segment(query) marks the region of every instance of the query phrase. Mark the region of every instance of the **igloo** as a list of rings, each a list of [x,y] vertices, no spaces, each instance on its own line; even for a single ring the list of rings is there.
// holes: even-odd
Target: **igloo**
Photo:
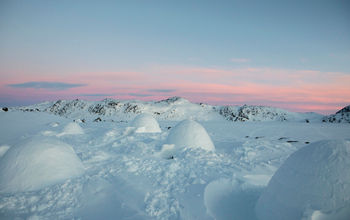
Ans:
[[[204,127],[198,123],[192,120],[184,120],[171,129],[169,134],[167,138],[167,144],[171,144],[175,145],[175,148],[200,148],[209,151],[215,151],[215,147],[212,141]]]
[[[326,141],[321,141],[302,148],[290,156],[274,175],[259,199],[256,206],[256,214],[260,220],[276,220],[283,219],[287,220],[304,219],[316,220],[317,219],[332,219],[343,220],[350,219],[350,141],[340,140],[330,140]]]
[[[136,128],[136,133],[157,133],[161,132],[161,130],[158,123],[152,116],[152,115],[145,113],[141,114],[139,114],[132,122],[131,126]]]
[[[84,131],[80,125],[74,122],[71,122],[66,125],[61,133],[56,136],[60,137],[58,136],[69,135],[75,135],[84,134]]]
[[[82,163],[75,153],[71,146],[58,140],[55,138],[41,137],[39,136],[23,142],[16,146],[11,147],[1,159],[0,162],[0,193],[6,193],[37,190],[47,186],[61,182],[67,179],[75,177],[80,175],[85,171]]]

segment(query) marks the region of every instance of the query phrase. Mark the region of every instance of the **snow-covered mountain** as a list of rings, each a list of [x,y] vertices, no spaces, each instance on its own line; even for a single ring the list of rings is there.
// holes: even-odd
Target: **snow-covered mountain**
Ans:
[[[350,123],[350,105],[349,105],[338,111],[334,114],[324,117],[322,121],[324,122],[339,123]]]
[[[308,113],[302,113],[290,112],[286,110],[272,107],[262,106],[256,106],[244,105],[240,107],[228,106],[224,106],[220,108],[219,113],[223,116],[228,120],[235,121],[301,121],[306,122],[315,121],[319,121],[321,116],[319,114],[310,112]]]
[[[136,114],[145,113],[149,113],[159,120],[172,120],[176,121],[186,119],[193,119],[203,121],[224,119],[232,121],[298,121],[302,122],[317,121],[321,121],[322,116],[315,113],[297,113],[277,108],[262,106],[213,106],[201,103],[197,104],[180,97],[173,97],[164,100],[147,102],[132,100],[123,100],[105,99],[101,101],[67,100],[59,100],[55,102],[46,102],[29,106],[10,108],[9,110],[15,110],[35,112],[46,112],[65,117],[75,119],[101,121],[105,120],[108,121],[128,121],[134,118]]]

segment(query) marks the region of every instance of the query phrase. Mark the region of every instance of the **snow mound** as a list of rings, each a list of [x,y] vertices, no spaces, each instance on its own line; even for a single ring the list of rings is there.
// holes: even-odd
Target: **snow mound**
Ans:
[[[175,145],[176,148],[200,148],[209,151],[215,151],[215,147],[212,141],[204,127],[198,123],[192,120],[184,120],[171,129],[169,134],[167,138],[167,144],[171,144]]]
[[[317,142],[304,147],[291,155],[277,171],[270,181],[266,189],[260,197],[256,206],[256,213],[260,220],[272,220],[283,219],[288,220],[303,219],[350,219],[350,213],[343,211],[350,208],[350,174],[349,170],[350,166],[350,141],[340,140],[330,140]],[[327,213],[321,215],[316,213]]]
[[[157,133],[161,132],[161,130],[158,123],[150,114],[144,113],[139,115],[132,121],[132,127],[135,127],[136,129],[135,133]]]
[[[75,135],[84,134],[84,132],[80,125],[74,122],[70,122],[72,123],[69,123],[64,127],[63,132],[58,135],[58,136],[69,135]]]
[[[41,189],[44,187],[61,182],[67,179],[81,175],[84,171],[83,165],[71,146],[54,138],[40,137],[35,137],[35,138],[25,141],[18,145],[10,148],[0,160],[0,193],[8,193],[22,191],[29,191]]]

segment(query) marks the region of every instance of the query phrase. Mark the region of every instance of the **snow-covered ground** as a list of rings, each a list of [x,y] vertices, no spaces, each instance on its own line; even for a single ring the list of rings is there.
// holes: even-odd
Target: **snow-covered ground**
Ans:
[[[350,123],[329,123],[297,121],[243,122],[233,122],[217,116],[210,109],[207,119],[204,113],[194,115],[182,109],[171,108],[180,113],[181,117],[155,117],[162,132],[141,132],[132,121],[133,117],[129,116],[121,119],[113,114],[108,115],[108,120],[97,122],[90,120],[73,122],[74,119],[84,119],[76,112],[68,118],[38,111],[26,112],[15,110],[0,113],[0,219],[200,219],[235,219],[252,220],[257,219],[254,209],[261,194],[265,192],[270,179],[291,154],[321,140],[333,139],[340,140],[350,139]],[[186,126],[191,128],[194,135],[206,131],[209,136],[205,143],[211,142],[216,147],[209,150],[198,147],[178,147],[174,150],[177,141],[169,142],[168,135],[182,119],[195,119],[205,130],[196,133],[197,125]],[[323,213],[312,212],[309,217],[299,216],[304,219],[327,219]],[[349,207],[350,195],[342,197],[345,207]],[[342,179],[345,192],[349,192],[349,181]],[[320,199],[329,199],[320,192]],[[183,133],[179,138],[189,139]],[[306,207],[310,210],[319,210],[314,207]],[[350,151],[345,143],[345,153]],[[158,105],[168,106],[167,102]],[[144,121],[153,121],[148,118]],[[345,212],[342,216],[350,214]]]

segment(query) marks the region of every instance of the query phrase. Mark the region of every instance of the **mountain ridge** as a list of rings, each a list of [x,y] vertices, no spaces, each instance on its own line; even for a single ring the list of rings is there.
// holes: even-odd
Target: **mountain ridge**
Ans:
[[[181,120],[190,118],[196,120],[220,120],[239,121],[243,122],[248,121],[280,121],[309,122],[350,122],[349,105],[335,114],[327,116],[323,116],[319,114],[310,112],[308,113],[299,113],[273,107],[265,106],[246,105],[240,106],[214,106],[202,103],[192,103],[184,98],[175,96],[170,98],[158,101],[119,100],[109,98],[98,101],[87,101],[79,99],[69,100],[61,100],[45,102],[28,106],[5,108],[10,111],[41,112],[45,112],[73,119],[80,119],[96,121],[128,121],[134,118],[137,114],[144,113],[149,113],[159,120]]]
[[[334,114],[332,114],[328,116],[323,117],[322,121],[324,122],[339,123],[350,123],[350,105],[347,106],[338,111]]]

